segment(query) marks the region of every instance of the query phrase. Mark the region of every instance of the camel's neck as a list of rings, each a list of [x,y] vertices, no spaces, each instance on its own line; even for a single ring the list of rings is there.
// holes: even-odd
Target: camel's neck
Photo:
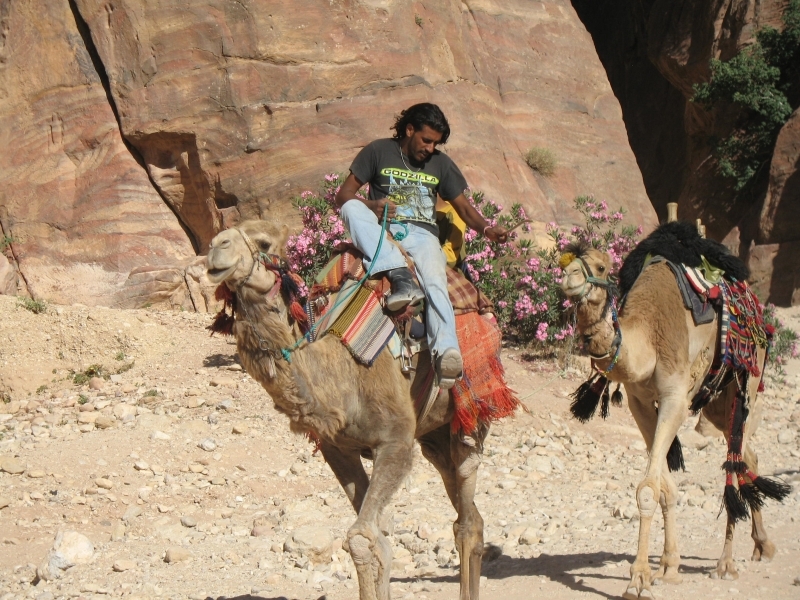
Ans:
[[[577,326],[587,352],[594,357],[603,357],[593,359],[594,366],[601,371],[608,369],[617,353],[617,349],[614,343],[616,331],[613,321],[611,308],[606,309],[605,303],[596,304],[582,301],[577,307]],[[612,370],[607,376],[614,381],[628,381],[637,380],[643,377],[645,368],[641,359],[633,349],[641,347],[640,333],[634,324],[620,316],[617,321],[621,339],[617,360]]]
[[[300,336],[289,323],[287,307],[279,297],[274,299],[272,303],[266,303],[264,296],[245,289],[238,292],[239,305],[234,329],[239,355],[248,374],[261,383],[278,403],[278,396],[284,396],[292,386],[287,387],[287,382],[298,375],[292,372],[291,365],[282,355],[282,349],[292,349],[292,354],[302,352],[302,348],[295,349],[295,345]]]
[[[263,295],[251,293],[239,293],[239,308],[234,329],[239,356],[247,373],[261,384],[271,396],[277,410],[288,416],[291,430],[299,434],[311,432],[323,439],[331,439],[345,424],[345,414],[335,398],[331,399],[319,394],[314,379],[319,380],[319,345],[305,343],[295,346],[302,334],[289,324],[287,307],[282,300],[273,300],[277,304],[268,304]],[[288,359],[281,354],[284,349],[291,350]]]

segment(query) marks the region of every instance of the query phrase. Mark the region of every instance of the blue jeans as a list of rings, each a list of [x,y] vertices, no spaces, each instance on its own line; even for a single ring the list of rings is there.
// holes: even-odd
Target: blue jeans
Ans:
[[[408,236],[398,243],[414,260],[417,277],[426,297],[425,311],[428,344],[434,356],[439,356],[448,348],[460,349],[456,335],[455,317],[447,288],[446,258],[437,238],[427,230],[408,222]],[[407,266],[405,258],[396,245],[385,238],[378,257],[374,256],[380,239],[381,225],[376,215],[361,201],[354,199],[345,203],[341,210],[342,219],[350,233],[353,243],[364,255],[364,264],[367,269],[374,263],[372,275],[398,268]],[[388,227],[393,234],[404,229],[400,225],[392,224]]]

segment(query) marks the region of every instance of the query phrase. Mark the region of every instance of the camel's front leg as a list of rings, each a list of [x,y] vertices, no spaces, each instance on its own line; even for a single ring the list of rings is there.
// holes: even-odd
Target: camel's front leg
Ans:
[[[653,517],[662,495],[662,472],[666,469],[666,454],[686,415],[686,384],[681,378],[673,377],[669,386],[661,385],[658,412],[651,402],[643,401],[629,393],[629,407],[648,447],[649,457],[646,474],[643,480],[637,488],[636,496],[640,519],[637,555],[631,567],[631,579],[623,598],[630,600],[653,597],[651,589],[652,575],[648,559],[649,535]],[[666,564],[665,571],[676,572],[680,561],[674,527],[670,527],[672,539],[666,538],[672,547],[665,546],[662,562]],[[674,518],[674,510],[667,509],[668,518]],[[666,495],[663,502],[668,506]]]
[[[474,494],[480,457],[477,447],[465,445],[459,438],[450,434],[450,425],[447,424],[420,439],[423,454],[437,469],[442,477],[447,493],[458,515],[454,525],[455,544],[460,558],[460,600],[479,600],[479,590],[483,543],[483,520],[474,504]],[[484,429],[480,434],[482,440],[488,430]]]
[[[678,572],[680,561],[677,540],[676,512],[678,491],[673,479],[667,468],[662,470],[660,503],[664,520],[665,544],[659,568],[653,578],[666,583],[681,584],[682,578]]]
[[[391,546],[380,530],[378,520],[383,509],[411,470],[413,441],[412,429],[406,438],[382,444],[373,450],[374,459],[372,476],[357,519],[347,534],[348,547],[358,575],[360,594],[360,600],[389,600],[391,591],[389,587],[392,557]]]

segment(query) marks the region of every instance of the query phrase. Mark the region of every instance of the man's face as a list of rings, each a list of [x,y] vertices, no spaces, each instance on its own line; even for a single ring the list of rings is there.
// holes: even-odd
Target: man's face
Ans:
[[[413,160],[418,163],[425,162],[431,155],[434,151],[437,144],[441,141],[442,133],[435,130],[424,124],[420,130],[415,130],[412,124],[408,124],[406,131],[406,135],[408,142],[406,154]]]

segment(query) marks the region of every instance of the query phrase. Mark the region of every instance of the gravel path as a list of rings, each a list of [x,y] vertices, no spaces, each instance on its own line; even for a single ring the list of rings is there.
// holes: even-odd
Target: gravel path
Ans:
[[[292,435],[264,391],[240,369],[231,341],[207,335],[208,315],[63,306],[37,316],[18,306],[15,299],[0,295],[0,389],[8,401],[0,406],[0,600],[15,598],[256,598],[347,599],[358,596],[352,561],[340,546],[354,515],[330,470],[305,439]],[[584,427],[568,417],[569,395],[581,381],[579,373],[559,374],[554,362],[524,360],[521,350],[503,351],[509,379],[530,410],[494,426],[487,441],[475,500],[486,522],[485,540],[493,545],[484,562],[482,593],[484,598],[618,598],[624,590],[635,550],[638,522],[633,493],[645,466],[644,445],[626,408],[616,408],[606,423],[597,419]],[[723,545],[724,521],[718,518],[725,448],[721,437],[706,438],[694,431],[691,418],[681,432],[688,471],[676,475],[681,495],[678,518],[683,584],[656,588],[657,599],[701,598],[797,599],[800,595],[800,372],[800,361],[790,362],[785,384],[770,383],[765,394],[766,411],[755,441],[762,471],[795,483],[795,491],[782,505],[768,504],[764,520],[779,552],[772,562],[750,563],[749,523],[741,526],[734,547],[740,579],[722,582],[708,578]],[[417,451],[413,471],[391,505],[386,523],[394,551],[391,586],[393,598],[458,598],[457,559],[452,540],[453,512],[437,474]],[[654,522],[650,553],[655,568],[664,539],[660,514]],[[101,364],[108,376],[75,384],[73,374]],[[781,311],[788,323],[800,332],[800,309]]]

